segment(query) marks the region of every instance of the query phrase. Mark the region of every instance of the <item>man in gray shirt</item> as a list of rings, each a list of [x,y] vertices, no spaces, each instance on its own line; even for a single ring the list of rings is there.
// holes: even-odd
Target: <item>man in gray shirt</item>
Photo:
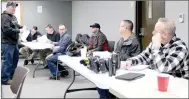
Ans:
[[[70,44],[72,43],[71,38],[69,34],[70,33],[67,33],[66,27],[63,25],[59,25],[60,40],[56,45],[55,43],[55,47],[53,49],[53,54],[52,54],[48,56],[47,57],[46,59],[47,65],[49,68],[52,75],[49,79],[54,80],[56,80],[56,76],[58,76],[57,79],[58,81],[60,78],[60,74],[55,72],[57,72],[56,65],[57,67],[58,56],[60,55],[64,55],[66,54],[66,50],[69,45]]]
[[[122,37],[121,37],[116,46],[115,51],[116,53],[120,53],[121,57],[121,61],[126,61],[128,58],[133,57],[139,54],[140,54],[141,50],[140,48],[140,44],[138,38],[134,35],[136,34],[132,33],[133,28],[133,24],[132,21],[128,20],[123,20],[120,25],[120,33]]]

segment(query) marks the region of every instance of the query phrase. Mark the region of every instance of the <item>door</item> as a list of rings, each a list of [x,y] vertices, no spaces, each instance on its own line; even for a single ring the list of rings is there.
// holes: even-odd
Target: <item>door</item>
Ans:
[[[148,46],[151,41],[152,35],[152,33],[154,29],[154,27],[159,18],[164,17],[165,17],[165,1],[137,1],[136,6],[136,32],[138,35],[140,41],[142,45],[142,49],[144,49]]]

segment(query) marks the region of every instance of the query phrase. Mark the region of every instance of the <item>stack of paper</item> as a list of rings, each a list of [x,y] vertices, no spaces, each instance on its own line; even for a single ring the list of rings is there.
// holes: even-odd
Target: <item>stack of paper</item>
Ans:
[[[111,53],[107,51],[95,51],[94,53],[93,51],[93,56],[99,56],[101,58],[111,58],[112,53]]]
[[[30,34],[30,30],[25,26],[23,26],[23,33],[20,33],[20,38],[23,42],[27,42],[27,40],[26,40],[29,34]]]
[[[39,42],[44,43],[51,43],[49,42],[50,40],[46,37],[48,36],[44,35],[40,37],[36,40]]]

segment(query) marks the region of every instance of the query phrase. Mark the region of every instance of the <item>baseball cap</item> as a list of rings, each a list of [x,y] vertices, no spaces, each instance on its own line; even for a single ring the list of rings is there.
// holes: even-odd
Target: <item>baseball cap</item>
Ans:
[[[10,6],[14,6],[17,7],[18,5],[18,3],[14,2],[7,2],[7,3],[6,7]]]
[[[90,27],[95,28],[99,28],[100,30],[100,25],[97,23],[93,23],[95,24],[90,25]]]

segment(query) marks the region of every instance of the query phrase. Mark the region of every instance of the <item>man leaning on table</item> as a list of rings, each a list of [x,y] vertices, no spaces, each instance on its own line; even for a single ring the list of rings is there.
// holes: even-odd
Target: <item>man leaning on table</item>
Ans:
[[[21,48],[20,48],[19,52],[26,58],[28,58],[24,61],[24,65],[27,65],[28,64],[28,60],[34,61],[33,58],[36,57],[39,51],[35,50],[36,51],[33,51],[29,48],[25,46]],[[37,40],[37,38],[41,36],[41,34],[38,30],[37,32],[38,29],[37,26],[33,26],[33,27],[30,33],[27,38],[26,37],[27,42],[31,42]]]
[[[56,76],[57,76],[57,80],[60,80],[60,75],[59,71],[57,74],[57,66],[58,56],[63,55],[67,54],[66,53],[66,49],[68,46],[68,45],[72,43],[71,38],[68,32],[67,31],[66,27],[63,25],[59,25],[60,40],[56,45],[55,43],[55,47],[53,49],[53,53],[46,58],[47,64],[52,75],[49,79],[54,80],[56,80]]]
[[[12,81],[13,80],[11,80],[13,76],[18,63],[19,56],[18,45],[19,33],[21,33],[24,31],[21,28],[23,27],[19,25],[17,19],[14,15],[16,8],[19,5],[15,2],[8,2],[6,6],[6,11],[4,11],[1,15],[1,51],[2,57],[1,55],[2,60],[1,79],[1,83],[5,85],[10,85]]]
[[[49,42],[47,43],[56,44],[57,44],[58,41],[59,43],[60,38],[60,34],[54,30],[53,26],[50,24],[48,24],[45,28],[45,29],[47,33],[47,38]],[[52,53],[52,49],[44,49],[46,50],[42,50],[39,52],[40,58],[42,61],[46,69],[47,68],[49,67],[47,66],[45,58]]]
[[[166,18],[159,18],[159,19],[155,26],[153,33],[152,41],[146,49],[145,51],[144,51],[140,54],[134,57],[130,58],[126,61],[126,66],[120,67],[123,68],[128,69],[129,67],[142,64],[149,65],[150,65],[150,69],[165,73],[168,73],[174,76],[179,77],[187,78],[188,80],[188,75],[189,67],[188,69],[189,63],[189,57],[188,48],[187,48],[185,43],[179,38],[177,37],[175,33],[176,29],[175,23],[173,21]]]

